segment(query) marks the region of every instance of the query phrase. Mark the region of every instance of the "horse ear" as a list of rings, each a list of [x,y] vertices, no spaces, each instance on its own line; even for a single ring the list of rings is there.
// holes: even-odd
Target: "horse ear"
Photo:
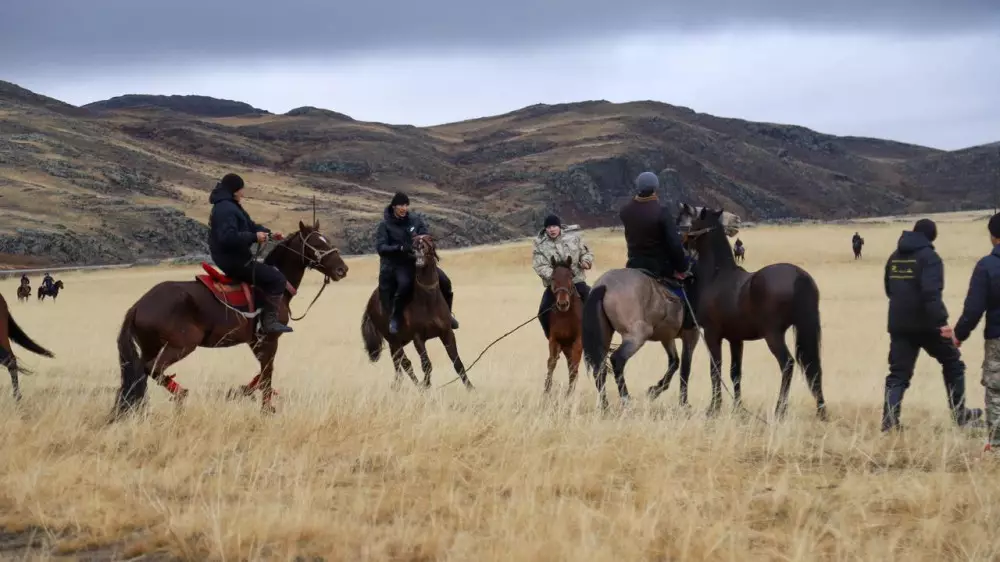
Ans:
[[[320,227],[320,224],[318,220],[319,219],[315,220],[313,227],[313,229],[318,231]]]
[[[707,209],[704,207],[702,207],[700,212],[698,213],[698,217],[699,219],[704,220],[706,216]]]
[[[299,230],[303,232],[306,231],[306,227],[304,223],[300,220],[299,223]]]

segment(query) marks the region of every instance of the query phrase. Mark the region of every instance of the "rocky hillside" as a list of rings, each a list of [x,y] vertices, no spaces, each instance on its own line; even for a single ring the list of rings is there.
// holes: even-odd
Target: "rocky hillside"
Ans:
[[[663,198],[722,206],[752,220],[787,218],[833,218],[992,207],[1000,156],[997,145],[949,152],[877,139],[829,136],[802,127],[724,119],[652,101],[617,104],[602,101],[533,106],[498,116],[427,128],[361,122],[331,110],[305,106],[277,116],[242,103],[195,96],[124,96],[78,108],[0,81],[0,255],[42,256],[54,263],[109,263],[204,252],[209,191],[226,172],[237,171],[249,182],[248,210],[260,221],[284,230],[311,216],[314,197],[322,229],[351,253],[367,253],[382,209],[396,189],[407,190],[446,247],[483,243],[531,234],[550,210],[586,227],[615,224],[618,208],[630,195],[632,178],[648,168],[661,174]]]

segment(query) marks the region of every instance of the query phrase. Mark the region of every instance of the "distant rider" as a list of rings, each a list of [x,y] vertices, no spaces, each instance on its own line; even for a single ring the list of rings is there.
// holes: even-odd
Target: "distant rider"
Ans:
[[[551,289],[553,270],[551,263],[553,256],[558,263],[565,261],[567,257],[572,258],[571,268],[573,273],[573,282],[582,300],[586,301],[591,289],[585,281],[585,271],[592,268],[594,257],[580,235],[572,235],[564,233],[560,217],[550,214],[544,221],[544,227],[534,240],[533,259],[533,268],[545,287],[539,308],[539,321],[547,339],[549,335],[549,315],[547,311],[555,304],[555,296]]]

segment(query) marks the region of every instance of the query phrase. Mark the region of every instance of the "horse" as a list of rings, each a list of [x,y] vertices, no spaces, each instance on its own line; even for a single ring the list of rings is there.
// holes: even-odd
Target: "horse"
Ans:
[[[745,259],[745,246],[741,244],[739,245],[735,245],[733,249],[734,260],[736,264],[744,263]]]
[[[30,285],[20,285],[17,290],[17,297],[19,302],[25,302],[29,299],[31,294],[31,290]]]
[[[249,384],[230,391],[229,396],[250,396],[259,388],[262,393],[262,413],[273,413],[271,378],[280,334],[254,334],[252,288],[221,275],[207,264],[202,265],[210,274],[190,281],[164,281],[147,290],[126,312],[118,338],[118,346],[121,369],[121,386],[117,395],[113,420],[146,404],[147,376],[165,387],[179,404],[189,392],[164,373],[168,367],[178,362],[200,347],[229,347],[247,343],[260,364],[261,371]],[[324,274],[324,288],[330,279],[338,282],[347,275],[348,269],[339,252],[319,230],[319,222],[309,227],[300,221],[298,231],[279,243],[265,258],[263,263],[276,267],[287,278],[286,290],[282,297],[279,318],[284,323],[288,322],[290,301],[296,294],[307,268]],[[251,313],[239,311],[238,306],[249,308]]]
[[[583,350],[582,346],[581,331],[583,302],[573,282],[572,257],[567,257],[565,261],[559,262],[552,256],[551,263],[553,270],[550,289],[556,298],[555,303],[548,313],[549,317],[549,335],[548,339],[549,353],[544,389],[546,395],[550,394],[554,370],[558,362],[560,352],[566,357],[569,373],[569,384],[565,396],[570,396],[574,391]]]
[[[16,401],[20,401],[22,397],[19,385],[19,372],[30,374],[29,370],[19,367],[11,345],[11,341],[36,354],[51,358],[55,357],[53,353],[33,341],[15,321],[4,298],[0,294],[0,365],[7,368],[11,378],[13,396]]]
[[[56,300],[60,290],[64,288],[64,283],[60,280],[53,282],[51,291],[44,285],[39,285],[37,292],[37,300],[44,300],[45,296],[50,296],[54,300]]]
[[[865,241],[861,238],[856,238],[852,240],[852,247],[854,255],[855,260],[861,259],[862,255],[862,248]]]
[[[421,386],[403,347],[412,341],[421,360],[421,365],[424,375],[422,386],[427,389],[431,384],[432,365],[426,350],[426,342],[431,339],[439,338],[445,348],[457,374],[467,389],[471,391],[474,387],[468,379],[464,365],[458,353],[457,342],[451,323],[450,311],[439,288],[437,264],[440,260],[433,238],[426,233],[413,238],[416,261],[416,270],[411,298],[406,306],[397,333],[393,335],[388,331],[389,316],[382,306],[378,288],[373,291],[362,316],[361,331],[364,346],[370,362],[375,363],[380,359],[384,343],[388,341],[395,372],[392,387],[398,389],[401,383],[403,369],[416,386]]]
[[[698,288],[697,316],[711,357],[712,399],[709,414],[715,415],[721,406],[721,343],[724,338],[730,343],[734,408],[741,408],[741,368],[744,342],[764,339],[778,362],[783,376],[775,415],[780,418],[786,414],[788,394],[795,360],[799,362],[817,405],[817,416],[825,422],[827,414],[822,388],[822,372],[820,356],[821,334],[818,287],[813,278],[804,269],[789,263],[770,264],[754,272],[749,272],[736,264],[723,229],[721,209],[702,209],[685,236],[686,242],[697,254],[695,281]],[[788,327],[794,327],[796,335],[794,360],[783,338]]]
[[[682,346],[680,361],[670,360],[667,371],[661,379],[647,390],[648,397],[654,400],[661,394],[668,389],[674,375],[680,368],[680,387],[679,400],[681,406],[688,407],[688,392],[692,355],[700,337],[698,327],[694,325],[688,328],[683,328],[680,335]],[[675,223],[681,233],[689,231],[692,220],[697,217],[703,207],[698,207],[683,203],[679,203],[679,212]],[[738,234],[741,221],[739,216],[729,212],[724,212],[722,216],[723,227],[727,236],[732,237]],[[687,302],[684,304],[689,305],[694,303]]]

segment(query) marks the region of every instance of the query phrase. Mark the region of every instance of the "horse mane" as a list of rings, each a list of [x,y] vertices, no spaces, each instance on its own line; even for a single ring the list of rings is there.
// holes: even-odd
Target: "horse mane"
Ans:
[[[283,249],[297,255],[295,252],[291,252],[290,243],[296,238],[302,238],[304,243],[305,237],[301,231],[297,231],[296,233],[280,241],[265,257],[263,261],[264,264],[277,267],[277,262],[279,258],[276,254],[279,249]],[[310,233],[315,231],[310,229]]]
[[[703,208],[701,215],[692,222],[692,230],[699,230],[706,227],[710,229],[705,235],[708,239],[710,249],[717,268],[734,269],[743,269],[737,264],[733,253],[733,249],[728,242],[721,219],[721,212],[717,215],[711,209]]]

